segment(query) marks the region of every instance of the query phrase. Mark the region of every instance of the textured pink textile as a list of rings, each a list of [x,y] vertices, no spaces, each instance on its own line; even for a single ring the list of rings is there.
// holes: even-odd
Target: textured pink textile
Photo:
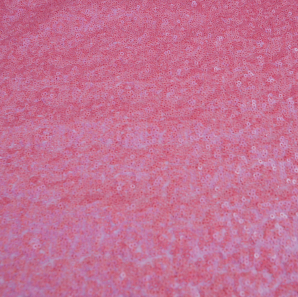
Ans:
[[[298,188],[297,109],[298,87],[298,0],[249,0],[107,1],[1,0],[0,5],[0,282],[0,296],[57,297],[61,296],[138,297],[161,296],[169,297],[260,296],[291,297],[298,296]]]

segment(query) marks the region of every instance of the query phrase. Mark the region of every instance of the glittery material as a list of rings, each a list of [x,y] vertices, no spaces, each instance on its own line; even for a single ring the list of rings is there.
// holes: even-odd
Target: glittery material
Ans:
[[[297,104],[298,88],[298,4],[297,0],[181,1],[106,1],[2,0],[0,7],[0,297],[76,296],[93,297],[235,297],[298,297],[298,264],[297,260],[298,196]]]

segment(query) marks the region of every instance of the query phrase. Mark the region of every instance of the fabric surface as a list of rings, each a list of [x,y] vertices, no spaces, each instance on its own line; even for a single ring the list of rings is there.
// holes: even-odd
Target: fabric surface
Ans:
[[[298,296],[297,230],[298,224],[298,153],[297,106],[298,84],[298,4],[297,0],[238,0],[155,1],[1,0],[0,8],[0,295],[5,297],[16,296],[152,297],[275,296],[291,297]]]

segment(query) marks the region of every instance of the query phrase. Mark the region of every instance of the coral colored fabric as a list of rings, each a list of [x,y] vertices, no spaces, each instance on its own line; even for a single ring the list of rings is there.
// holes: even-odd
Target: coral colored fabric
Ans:
[[[297,111],[298,81],[298,4],[297,0],[173,1],[1,0],[0,5],[0,268],[0,297],[26,296],[171,297],[258,296],[291,297],[298,296],[298,209],[298,149]]]

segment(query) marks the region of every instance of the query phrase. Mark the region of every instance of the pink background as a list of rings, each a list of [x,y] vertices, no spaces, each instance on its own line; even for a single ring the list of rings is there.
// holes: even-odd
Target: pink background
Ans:
[[[265,0],[213,1],[107,1],[1,0],[0,8],[0,296],[82,296],[125,297],[160,296],[175,297],[252,296],[298,297],[297,229],[298,225],[298,152],[297,148],[298,42],[298,2],[294,0],[282,1]]]

